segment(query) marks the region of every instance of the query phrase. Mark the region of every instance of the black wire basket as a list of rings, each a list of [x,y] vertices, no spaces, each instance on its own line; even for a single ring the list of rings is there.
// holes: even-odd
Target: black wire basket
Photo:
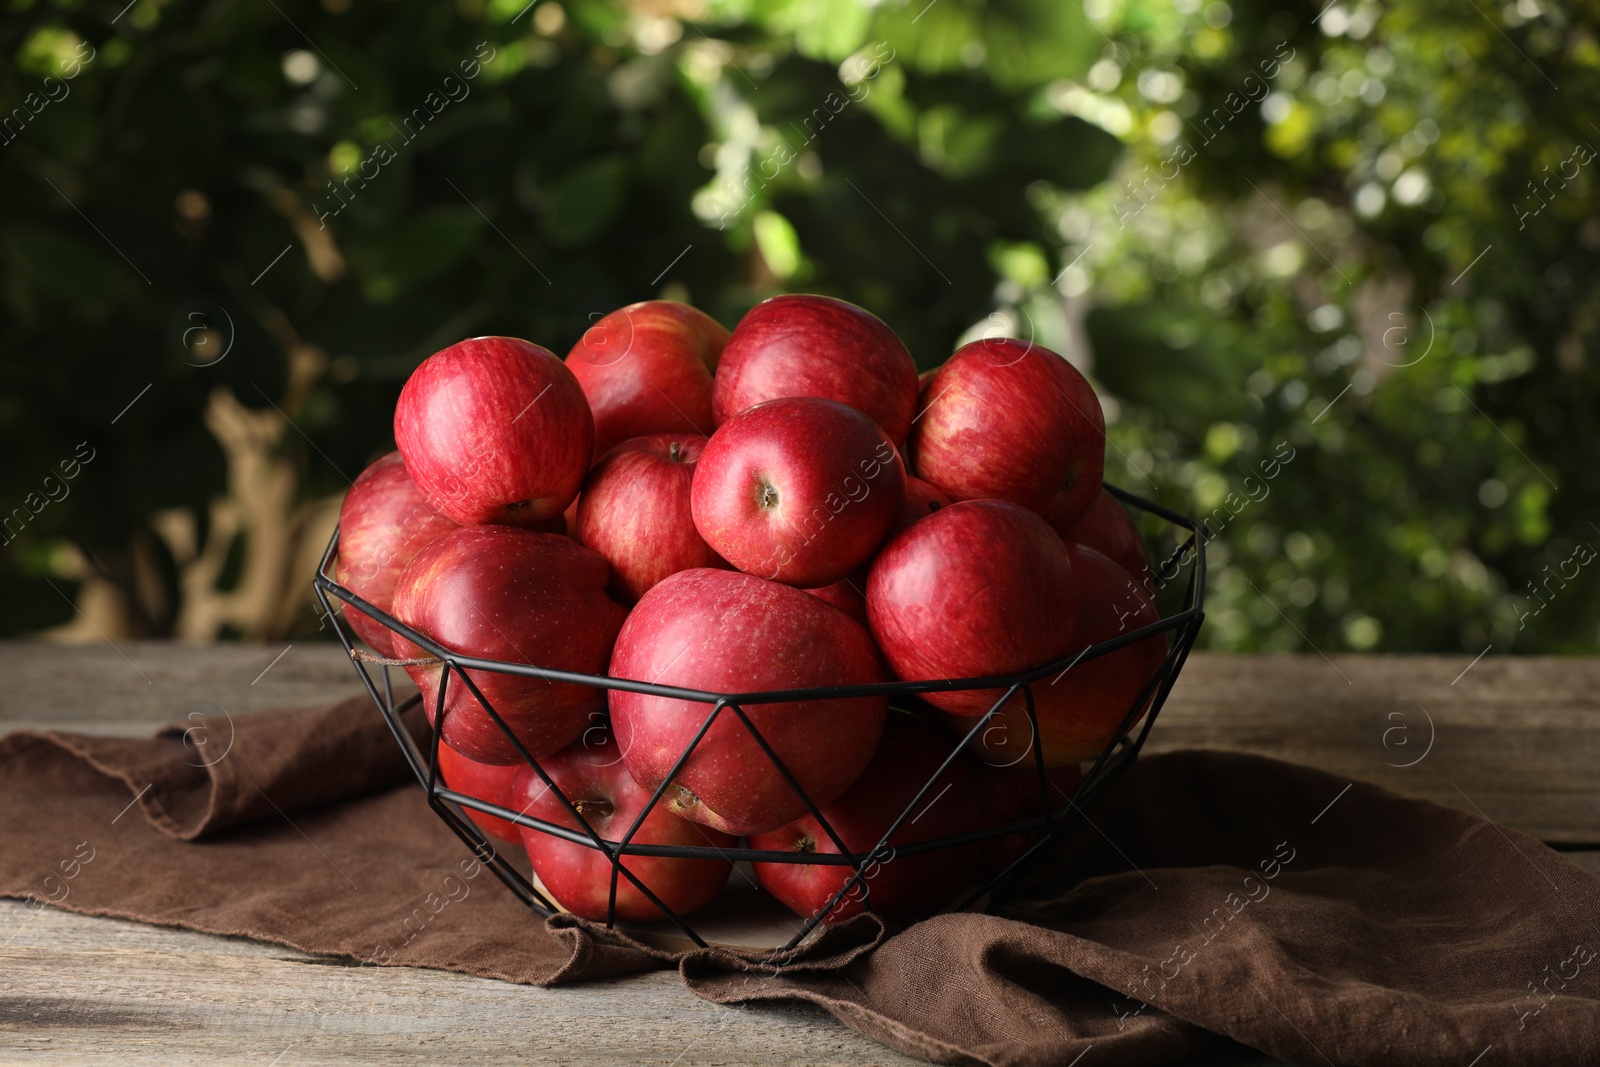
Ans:
[[[1028,847],[1001,869],[983,875],[951,910],[993,910],[1006,900],[1052,841],[1125,772],[1137,756],[1194,643],[1202,622],[1206,572],[1204,527],[1188,517],[1113,486],[1105,486],[1120,501],[1175,528],[1178,546],[1151,572],[1164,589],[1188,569],[1179,609],[1159,620],[1025,672],[1002,676],[934,681],[898,681],[753,693],[709,692],[459,655],[356,596],[328,576],[340,539],[335,529],[314,578],[315,593],[435,812],[514,893],[540,915],[548,917],[562,910],[467,817],[466,808],[605,853],[610,863],[611,881],[606,927],[616,927],[618,878],[625,878],[695,945],[705,948],[707,941],[621,862],[624,856],[652,856],[774,863],[839,865],[851,868],[851,875],[829,903],[800,925],[781,951],[794,950],[850,893],[859,893],[870,911],[870,870],[887,858],[958,848],[1019,834],[1030,835]],[[977,830],[889,847],[889,842],[965,748],[1018,693],[1022,693],[1032,738],[1039,737],[1032,685],[1080,664],[1159,635],[1168,643],[1164,658],[1070,798],[1053,804],[1042,744],[1030,744],[1039,786],[1038,814]],[[987,712],[972,719],[969,729],[872,849],[850,851],[746,715],[744,706],[804,700],[888,695],[891,705],[930,691],[1004,690]],[[525,748],[476,685],[467,670],[513,675],[697,702],[708,708],[704,722],[627,832],[615,841],[601,837]],[[632,840],[713,723],[722,714],[736,716],[840,853],[801,852],[695,845],[641,844]],[[546,821],[449,788],[440,776],[439,752],[449,686],[462,685],[584,831]],[[353,636],[339,620],[330,596],[368,616],[443,661],[436,708],[424,752],[408,731],[401,716],[422,701],[421,693],[397,702],[388,665],[376,676],[355,648]]]

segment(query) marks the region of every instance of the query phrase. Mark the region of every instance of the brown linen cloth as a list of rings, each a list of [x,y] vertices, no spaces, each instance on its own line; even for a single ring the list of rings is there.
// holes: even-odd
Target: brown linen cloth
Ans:
[[[1600,1058],[1600,884],[1537,842],[1466,814],[1274,760],[1207,751],[1144,758],[1072,834],[1012,917],[949,914],[897,932],[868,915],[839,926],[784,962],[716,949],[670,955],[574,918],[538,922],[430,812],[372,706],[362,697],[326,707],[184,723],[149,741],[21,731],[0,740],[0,894],[72,910],[262,939],[373,962],[442,968],[524,983],[549,984],[677,965],[692,991],[718,1003],[797,998],[821,1004],[850,1026],[896,1049],[939,1062],[1005,1065],[1071,1064],[1093,1047],[1092,1063],[1166,1064],[1217,1046],[1219,1033],[1291,1062],[1366,1065],[1596,1064]]]

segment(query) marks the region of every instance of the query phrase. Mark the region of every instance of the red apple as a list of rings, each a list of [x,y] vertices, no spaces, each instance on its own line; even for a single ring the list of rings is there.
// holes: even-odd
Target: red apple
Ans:
[[[922,407],[911,441],[917,474],[957,500],[992,498],[1012,501],[1043,515],[1061,530],[1085,514],[1101,488],[1105,440],[1104,416],[1092,387],[1074,367],[1055,353],[1032,342],[1012,339],[985,339],[964,346],[924,385]]]
[[[610,571],[602,557],[562,536],[499,526],[478,526],[448,532],[420,550],[400,577],[393,601],[394,616],[455,653],[577,673],[603,674],[626,609],[605,594]],[[534,759],[551,754],[578,737],[605,703],[604,690],[573,683],[474,670],[467,673]],[[457,675],[446,686],[444,741],[468,758],[489,763],[512,763],[521,757]],[[425,664],[405,667],[421,692],[430,720],[434,716],[443,666]],[[395,655],[404,658],[427,658],[426,650],[395,634]]]
[[[1035,682],[1033,689],[1045,763],[1050,766],[1063,766],[1098,757],[1163,663],[1168,650],[1165,635],[1156,635],[1117,651],[1077,663],[1058,675]],[[1075,543],[1066,546],[1078,585],[1078,602],[1072,652],[1159,621],[1159,615],[1145,589],[1102,553]],[[1020,694],[973,740],[981,758],[991,763],[1012,761],[1027,745],[1032,733]],[[1149,706],[1147,697],[1139,718]]]
[[[725,694],[781,691],[807,687],[866,684],[885,680],[881,661],[865,627],[804,591],[733,571],[702,569],[678,572],[651,589],[633,609],[618,638],[610,669],[614,677]],[[774,830],[807,809],[734,712],[722,709],[663,797],[675,814],[737,835]],[[886,696],[748,704],[741,709],[808,796],[818,805],[833,800],[854,781],[871,757],[884,723]],[[610,697],[612,722],[629,770],[640,785],[651,790],[665,779],[713,708],[706,703],[613,690]]]
[[[864,626],[869,625],[866,613],[865,590],[866,579],[864,571],[857,571],[836,582],[823,586],[803,590],[811,595],[845,612]]]
[[[706,445],[695,474],[692,497],[693,522],[707,543],[741,571],[805,588],[836,582],[868,560],[898,522],[903,508],[905,473],[893,445],[866,415],[835,401],[801,396],[768,401],[725,421]]]
[[[1122,504],[1103,488],[1086,514],[1074,524],[1065,528],[1057,527],[1064,541],[1080,543],[1101,552],[1115,562],[1149,593],[1155,589],[1144,542],[1137,527]]]
[[[953,501],[935,486],[920,478],[908,475],[906,479],[905,499],[902,514],[890,537],[896,536],[915,522],[937,511],[942,507],[950,505]]]
[[[356,478],[342,505],[339,517],[339,550],[335,581],[381,610],[390,613],[395,585],[402,570],[421,547],[458,526],[432,508],[407,473],[399,452],[390,452],[372,463]],[[382,656],[392,656],[391,630],[353,607],[343,614],[359,637]]]
[[[401,391],[394,418],[395,438],[410,475],[434,507],[459,525],[498,523],[529,527],[560,516],[577,492],[592,459],[593,421],[582,389],[567,367],[546,349],[516,338],[484,337],[460,342],[429,357],[414,371]]]
[[[723,353],[714,384],[713,405],[718,426],[754,405],[784,397],[820,397],[849,405],[874,420],[897,446],[905,441],[917,409],[917,371],[909,352],[893,331],[878,318],[851,303],[816,295],[782,295],[765,300],[751,309],[737,325]]]
[[[905,713],[890,714],[877,753],[855,784],[837,799],[820,807],[821,814],[850,852],[860,855],[872,850],[935,774],[954,746],[942,732]],[[980,841],[911,855],[889,854],[868,864],[864,891],[857,884],[823,917],[826,922],[838,922],[868,909],[898,921],[914,920],[947,905],[972,876],[984,849]],[[982,829],[982,806],[965,759],[959,759],[941,773],[888,841],[890,849]],[[853,876],[853,868],[829,865],[758,862],[753,866],[760,884],[797,914],[807,917],[820,913]],[[750,837],[750,847],[763,850],[840,855],[842,851],[814,816],[809,814],[775,831]]]
[[[1077,763],[1046,770],[1044,794],[1041,790],[1037,766],[1019,746],[1018,752],[1008,752],[1003,758],[1017,762],[1000,765],[998,752],[977,751],[969,764],[987,827],[995,827],[1057,811],[1072,800],[1083,778]],[[1039,836],[1039,831],[1024,831],[986,840],[980,868],[984,875],[997,875],[1025,852]],[[950,725],[964,733],[972,727],[972,719],[957,719],[952,716]],[[992,720],[980,733],[997,729]]]
[[[631,605],[660,580],[681,570],[725,565],[696,530],[691,511],[691,487],[706,438],[690,434],[660,434],[630,439],[610,450],[591,471],[580,496],[577,527],[579,541],[600,554],[612,566],[611,595]]]
[[[565,362],[581,386],[593,413],[595,434],[594,453],[597,458],[625,439],[663,433],[708,435],[715,427],[712,409],[713,376],[730,333],[710,316],[688,305],[661,299],[632,304],[606,315],[588,329],[568,354]]]
[[[870,565],[862,567],[839,581],[805,591],[845,611],[864,625],[868,625],[865,594]],[[905,500],[900,519],[890,535],[891,539],[916,521],[951,503],[946,496],[930,484],[908,474],[906,478]]]
[[[619,842],[646,807],[652,793],[636,784],[624,767],[616,743],[608,737],[601,743],[579,742],[539,763],[556,787],[604,841]],[[520,836],[539,879],[565,910],[590,920],[603,921],[608,917],[612,863],[602,851],[558,838],[539,829],[523,827]],[[733,866],[728,860],[626,855],[620,862],[680,918],[710,903],[720,892]],[[651,810],[630,842],[645,845],[685,845],[724,849],[737,844],[732,836],[685,820],[669,812],[664,800]],[[530,766],[518,767],[511,793],[518,809],[538,819],[580,831],[585,829]],[[646,922],[667,917],[625,875],[617,874],[616,919]]]
[[[1010,674],[1042,666],[1067,651],[1079,594],[1067,548],[1040,517],[1017,505],[996,499],[954,503],[915,523],[885,547],[872,566],[866,593],[871,630],[894,673],[906,680],[944,680]],[[986,712],[1005,690],[983,689],[924,693],[923,700],[944,710],[972,716]]]
[[[438,752],[439,774],[445,785],[456,791],[499,806],[516,809],[521,805],[512,801],[511,786],[516,775],[525,765],[504,765],[480,763],[456,752],[448,745],[441,743]],[[462,807],[468,818],[486,834],[514,844],[521,844],[521,828],[506,820],[471,808]]]

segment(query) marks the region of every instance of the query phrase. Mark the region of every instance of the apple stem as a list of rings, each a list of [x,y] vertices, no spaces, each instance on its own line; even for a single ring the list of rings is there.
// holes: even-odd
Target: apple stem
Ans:
[[[770,510],[778,504],[779,496],[777,488],[763,477],[758,477],[756,500],[757,506],[765,510]]]
[[[409,666],[433,666],[441,664],[443,660],[437,657],[430,656],[417,658],[393,658],[385,657],[358,648],[351,650],[350,654],[352,658],[360,661],[379,665],[404,667]]]
[[[681,442],[673,441],[669,447],[669,459],[674,462],[681,462],[682,447]]]

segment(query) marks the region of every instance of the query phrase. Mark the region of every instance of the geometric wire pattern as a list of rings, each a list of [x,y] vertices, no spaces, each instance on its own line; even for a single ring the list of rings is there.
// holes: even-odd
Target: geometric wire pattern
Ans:
[[[316,595],[435,812],[516,895],[543,917],[559,911],[463,813],[468,808],[605,853],[610,862],[611,884],[606,926],[614,926],[618,880],[625,878],[687,937],[704,948],[703,939],[620,861],[625,855],[848,866],[853,873],[832,899],[805,922],[784,949],[792,950],[852,891],[870,908],[870,871],[888,856],[918,854],[1021,833],[1036,834],[1030,848],[972,889],[954,910],[993,909],[1006,899],[1045,847],[1119,777],[1137,756],[1194,643],[1203,619],[1206,568],[1204,527],[1192,519],[1108,484],[1105,489],[1129,506],[1158,517],[1189,534],[1154,572],[1165,583],[1189,566],[1182,609],[1172,615],[1024,672],[980,678],[915,682],[899,681],[738,694],[710,692],[459,655],[386,614],[329,577],[340,534],[334,530],[314,580]],[[1017,693],[1022,693],[1032,738],[1039,737],[1032,683],[1066,673],[1075,665],[1162,634],[1169,644],[1165,657],[1071,797],[1052,805],[1042,746],[1031,745],[1039,787],[1039,813],[981,829],[887,848],[891,838],[967,745]],[[849,850],[744,712],[746,706],[802,700],[887,695],[890,699],[930,692],[1002,688],[1003,694],[974,723],[871,850]],[[510,730],[468,674],[468,670],[528,677],[697,702],[708,709],[698,731],[626,833],[614,841],[600,836]],[[651,845],[631,841],[714,722],[723,715],[736,717],[840,852],[797,852],[705,845]],[[440,779],[438,757],[447,690],[454,684],[464,687],[583,830],[574,830],[452,790]],[[426,752],[414,742],[400,716],[422,699],[419,693],[397,704],[386,665],[378,679],[354,653],[353,638],[340,623],[329,596],[370,617],[444,662]]]

